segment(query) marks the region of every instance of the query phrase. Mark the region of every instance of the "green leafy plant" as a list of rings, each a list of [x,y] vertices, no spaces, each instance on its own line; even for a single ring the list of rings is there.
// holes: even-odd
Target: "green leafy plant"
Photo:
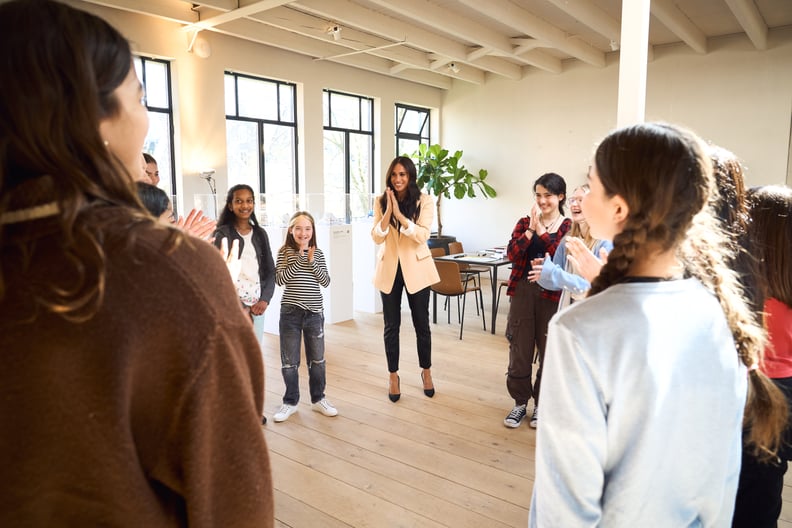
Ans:
[[[418,186],[429,194],[437,196],[436,203],[438,226],[437,236],[442,236],[441,203],[443,198],[451,199],[452,197],[459,199],[466,197],[475,198],[477,188],[485,198],[497,196],[497,192],[486,182],[488,171],[484,169],[479,170],[477,175],[468,171],[460,161],[463,151],[459,150],[449,156],[449,151],[438,144],[430,145],[420,144],[418,151],[411,156],[418,161],[418,167],[417,182]]]

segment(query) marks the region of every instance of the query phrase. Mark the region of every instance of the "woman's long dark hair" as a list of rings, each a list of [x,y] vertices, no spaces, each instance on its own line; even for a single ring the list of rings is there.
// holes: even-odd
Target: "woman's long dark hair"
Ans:
[[[421,191],[417,184],[417,171],[414,162],[409,157],[399,156],[392,161],[386,173],[386,186],[392,189],[391,176],[396,165],[402,165],[408,174],[409,178],[406,195],[403,199],[398,199],[399,209],[404,216],[413,221],[417,220],[420,214],[420,202]],[[387,207],[387,196],[384,192],[379,200],[381,211],[384,213]],[[398,222],[394,216],[391,216],[391,224],[398,228]]]
[[[170,203],[170,199],[165,191],[154,185],[140,181],[136,183],[139,198],[145,208],[157,219],[167,210]]]
[[[105,144],[98,129],[101,120],[117,115],[120,105],[113,92],[124,82],[133,65],[130,45],[120,33],[101,18],[58,2],[47,0],[17,0],[0,5],[0,49],[5,50],[0,66],[0,168],[0,217],[48,203],[56,204],[58,212],[46,220],[56,227],[64,272],[36,284],[16,278],[24,275],[36,257],[36,243],[12,236],[22,225],[0,222],[0,246],[4,253],[0,277],[0,302],[9,293],[25,297],[33,308],[31,313],[19,317],[31,318],[42,309],[76,322],[89,320],[101,304],[104,293],[106,256],[103,247],[103,227],[119,221],[116,216],[90,217],[96,210],[89,204],[115,204],[137,209],[140,213],[130,212],[132,223],[148,218],[140,209],[132,177]],[[37,222],[24,222],[35,233]],[[66,285],[63,278],[70,275],[72,279]]]
[[[232,205],[235,191],[244,190],[249,191],[255,200],[255,194],[253,190],[249,185],[243,184],[238,184],[231,187],[228,191],[224,208],[220,215],[217,225],[220,226],[226,225],[235,226],[237,217],[233,211]],[[255,215],[255,207],[250,217],[250,221],[255,227],[259,227],[258,221]]]

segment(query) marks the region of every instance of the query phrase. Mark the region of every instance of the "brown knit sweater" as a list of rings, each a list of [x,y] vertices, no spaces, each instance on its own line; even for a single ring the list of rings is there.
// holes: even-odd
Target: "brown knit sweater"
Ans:
[[[104,526],[153,527],[178,526],[255,528],[273,527],[273,501],[269,457],[261,427],[264,387],[262,356],[250,323],[241,312],[234,287],[217,249],[196,239],[183,242],[170,255],[161,250],[168,231],[155,228],[153,222],[133,229],[137,238],[131,245],[106,244],[108,270],[104,303],[88,322],[73,324],[54,314],[40,314],[33,322],[18,322],[25,299],[18,295],[18,285],[32,280],[47,281],[69,273],[62,263],[55,235],[36,239],[31,271],[23,276],[9,268],[5,240],[1,240],[3,277],[10,289],[0,306],[0,527]],[[117,233],[108,232],[108,239],[124,236],[129,227],[124,209],[107,207],[103,213],[117,216]]]

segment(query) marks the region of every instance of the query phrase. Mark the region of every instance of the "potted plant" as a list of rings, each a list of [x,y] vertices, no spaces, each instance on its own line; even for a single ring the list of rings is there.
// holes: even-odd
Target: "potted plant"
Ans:
[[[420,144],[418,152],[411,156],[418,161],[417,185],[428,193],[437,197],[436,201],[437,221],[438,225],[437,238],[443,238],[443,228],[441,212],[441,202],[444,197],[448,199],[454,198],[475,197],[477,188],[485,198],[494,197],[498,194],[485,180],[488,174],[488,170],[480,169],[477,175],[468,171],[460,161],[463,151],[459,150],[449,156],[449,151],[438,144],[430,145]],[[452,242],[455,237],[450,237]]]

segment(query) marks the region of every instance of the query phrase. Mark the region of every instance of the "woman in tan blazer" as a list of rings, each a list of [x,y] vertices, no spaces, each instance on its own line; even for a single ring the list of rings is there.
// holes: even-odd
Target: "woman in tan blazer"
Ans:
[[[397,157],[391,163],[387,172],[387,182],[385,192],[376,203],[375,222],[371,232],[373,241],[380,245],[373,284],[380,290],[383,303],[384,331],[384,341],[389,373],[389,399],[395,403],[400,397],[400,380],[398,374],[402,290],[406,289],[417,340],[417,349],[424,392],[426,396],[432,397],[435,391],[431,375],[431,334],[429,324],[429,311],[430,285],[440,281],[427,241],[434,216],[435,207],[432,198],[418,189],[416,168],[411,158]]]

